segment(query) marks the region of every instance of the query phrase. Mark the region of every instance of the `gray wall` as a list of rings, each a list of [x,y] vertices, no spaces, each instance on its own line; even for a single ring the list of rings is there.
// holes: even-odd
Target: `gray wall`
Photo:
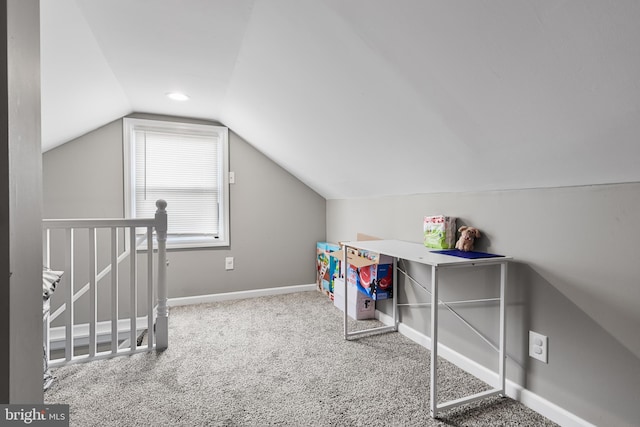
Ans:
[[[0,316],[0,403],[41,403],[43,399],[42,349],[41,236],[39,232],[41,225],[41,198],[40,71],[39,4],[37,0],[11,0],[0,2],[0,99],[0,183],[0,268],[2,272]]]
[[[230,186],[230,224],[231,246],[224,248],[169,251],[168,281],[170,298],[202,295],[315,283],[315,242],[325,239],[326,200],[257,151],[231,130],[229,147],[230,155],[230,170],[236,173],[236,183]],[[44,218],[123,217],[122,120],[117,120],[92,132],[43,154]],[[227,255],[235,258],[235,270],[225,272],[224,259]],[[170,119],[172,118],[137,114],[132,117]],[[169,220],[172,206],[167,206]]]
[[[388,238],[421,242],[423,215],[444,214],[459,217],[459,223],[477,226],[484,232],[477,249],[515,256],[509,268],[508,311],[508,377],[534,393],[597,425],[636,425],[640,417],[640,323],[637,316],[640,308],[640,264],[638,257],[640,198],[640,183],[603,186],[490,192],[401,196],[370,199],[327,200],[327,237],[329,241],[355,240],[357,232]],[[442,273],[441,291],[445,300],[497,295],[498,268],[487,267],[479,272],[460,270]],[[442,310],[441,341],[446,345],[480,362],[488,368],[497,369],[495,353],[475,335],[465,330],[456,319]],[[497,305],[461,307],[460,314],[496,341]],[[549,364],[544,364],[528,357],[528,333],[529,329],[549,336]],[[401,321],[427,335],[430,327],[429,309],[401,308]],[[429,300],[424,292],[402,281],[400,299],[412,302]],[[422,265],[411,264],[407,267],[416,278],[429,283],[430,271]],[[389,313],[387,304],[380,304],[379,308]]]

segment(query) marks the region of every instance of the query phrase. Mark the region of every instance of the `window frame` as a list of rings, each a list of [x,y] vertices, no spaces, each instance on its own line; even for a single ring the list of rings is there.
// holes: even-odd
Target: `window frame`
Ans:
[[[221,168],[220,192],[221,196],[218,208],[219,230],[218,237],[212,238],[204,235],[192,236],[167,235],[167,249],[190,249],[218,247],[230,247],[230,234],[229,159],[229,132],[227,127],[210,124],[189,123],[180,121],[173,121],[124,117],[123,122],[123,157],[124,185],[124,211],[125,218],[135,218],[135,181],[133,172],[135,167],[135,147],[133,134],[137,130],[153,130],[202,134],[202,132],[215,133],[220,140],[222,148]],[[169,221],[171,221],[171,205],[167,205],[167,209]]]

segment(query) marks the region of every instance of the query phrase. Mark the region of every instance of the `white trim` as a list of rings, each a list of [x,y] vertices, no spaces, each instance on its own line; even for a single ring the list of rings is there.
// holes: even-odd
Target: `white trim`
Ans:
[[[597,427],[595,425],[566,410],[528,390],[520,387],[518,400],[524,405],[546,417],[559,425],[566,427]]]
[[[308,291],[316,290],[316,284],[298,285],[261,289],[214,294],[196,296],[172,298],[168,299],[168,306],[171,307],[214,302],[252,298]]]
[[[134,131],[138,128],[178,131],[206,135],[212,134],[220,138],[221,166],[219,171],[220,189],[223,198],[219,204],[219,222],[220,228],[217,237],[177,238],[169,234],[167,238],[167,249],[181,249],[219,247],[228,247],[230,243],[230,215],[229,160],[229,129],[224,126],[209,124],[199,124],[168,120],[145,119],[129,117],[123,117],[122,121],[123,125],[124,203],[124,218],[130,218],[134,216],[135,208],[135,175],[133,167],[135,160],[135,144],[132,143]]]
[[[596,426],[523,387],[512,380],[506,379],[506,392],[507,396],[523,404],[561,426],[572,427],[596,427]],[[472,375],[494,387],[498,382],[498,374],[439,342],[437,354]],[[398,324],[398,332],[420,345],[431,350],[431,341],[430,337],[402,323]],[[376,310],[376,318],[386,325],[392,325],[394,320],[391,316]]]

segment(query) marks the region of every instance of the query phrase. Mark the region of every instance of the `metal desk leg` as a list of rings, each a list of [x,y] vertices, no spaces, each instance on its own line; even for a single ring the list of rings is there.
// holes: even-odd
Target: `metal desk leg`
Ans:
[[[348,294],[348,273],[347,254],[349,247],[345,245],[344,250],[342,267],[344,268],[344,314],[344,336],[345,340],[365,335],[369,335],[373,333],[380,333],[393,332],[398,330],[397,302],[396,271],[396,261],[394,257],[394,264],[393,303],[393,325],[377,327],[351,332],[348,329],[348,310],[347,306]]]
[[[507,263],[503,262],[500,266],[501,267],[500,280],[500,345],[499,358],[500,356],[499,365],[499,377],[501,393],[502,397],[506,395],[506,374],[505,376],[506,366],[506,290],[507,268]]]
[[[437,417],[437,361],[438,325],[438,270],[436,266],[432,266],[432,270],[431,285],[432,289],[431,298],[431,354],[430,377],[430,410],[432,418]]]
[[[500,341],[498,350],[499,352],[499,387],[439,404],[437,403],[437,365],[438,343],[438,273],[436,266],[432,267],[432,285],[431,348],[431,377],[430,381],[431,385],[431,394],[430,411],[433,418],[437,418],[438,412],[489,397],[498,395],[503,396],[507,395],[505,386],[506,380],[505,370],[506,368],[506,294],[507,262],[501,262],[500,285]]]
[[[393,283],[392,287],[393,297],[393,319],[394,331],[398,331],[399,318],[398,313],[398,302],[399,294],[398,296],[397,275],[397,265],[398,259],[394,257],[393,260],[393,278],[392,276]]]
[[[347,258],[348,246],[345,245],[343,252],[343,257],[342,264],[340,267],[341,272],[343,276],[344,296],[344,304],[343,308],[344,320],[344,340],[348,339],[348,306],[347,302],[348,298],[348,286],[347,282],[348,276],[348,269]]]

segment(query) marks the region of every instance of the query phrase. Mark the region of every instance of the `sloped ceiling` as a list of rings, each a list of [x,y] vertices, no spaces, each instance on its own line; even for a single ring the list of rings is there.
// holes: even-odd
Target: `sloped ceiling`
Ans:
[[[42,0],[42,132],[45,151],[133,111],[219,120],[326,198],[366,197],[379,195],[557,186],[639,181],[640,89],[640,2],[631,1],[578,0],[533,2],[526,0],[463,1],[385,0]],[[192,99],[181,104],[167,99],[165,93],[176,90],[185,91]]]

